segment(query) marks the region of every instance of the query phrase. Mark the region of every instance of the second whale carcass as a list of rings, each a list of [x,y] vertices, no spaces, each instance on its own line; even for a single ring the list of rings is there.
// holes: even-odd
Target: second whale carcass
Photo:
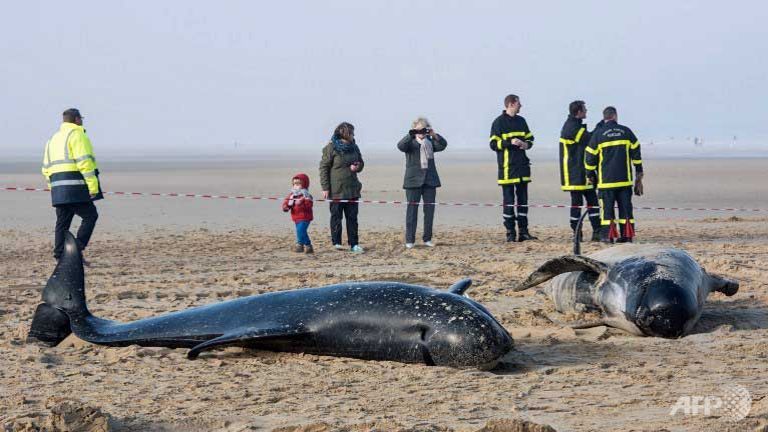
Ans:
[[[622,329],[636,335],[677,338],[688,334],[700,318],[708,295],[716,291],[732,297],[738,290],[740,285],[735,280],[706,272],[687,252],[676,248],[652,245],[625,244],[607,248],[586,256],[578,255],[579,248],[577,239],[574,254],[552,259],[542,265],[513,290],[521,291],[551,280],[545,291],[559,312],[598,312],[601,316],[600,321],[574,327],[605,325]]]

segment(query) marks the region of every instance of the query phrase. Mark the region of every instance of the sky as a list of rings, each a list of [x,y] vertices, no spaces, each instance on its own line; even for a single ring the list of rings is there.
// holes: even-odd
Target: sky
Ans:
[[[618,107],[620,122],[632,128],[642,141],[676,142],[696,136],[711,142],[768,143],[766,108],[768,97],[768,3],[757,1],[682,0],[521,2],[517,1],[283,1],[90,1],[58,2],[28,0],[5,4],[0,32],[0,119],[3,132],[0,146],[6,156],[39,157],[46,140],[58,127],[63,109],[80,107],[98,157],[180,157],[275,154],[319,154],[335,126],[342,121],[353,122],[362,152],[396,152],[395,146],[416,116],[427,116],[452,147],[486,152],[491,121],[501,112],[505,94],[520,95],[523,112],[541,148],[555,148],[569,101],[583,98],[589,109],[588,124],[594,125],[606,104]]]

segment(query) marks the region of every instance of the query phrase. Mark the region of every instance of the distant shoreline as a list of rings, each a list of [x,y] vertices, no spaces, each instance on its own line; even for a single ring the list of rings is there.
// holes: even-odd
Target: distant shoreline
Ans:
[[[187,166],[193,166],[202,163],[234,163],[238,165],[256,162],[260,163],[269,162],[281,163],[286,162],[296,163],[303,162],[320,161],[320,152],[316,154],[305,153],[297,155],[278,154],[211,155],[188,156],[172,155],[114,156],[106,155],[100,157],[101,164],[138,163],[154,166],[158,165]],[[675,153],[666,155],[650,154],[644,154],[643,159],[660,161],[671,160],[705,161],[716,159],[740,160],[768,159],[768,150],[761,152],[750,152],[734,154],[717,153],[696,155]],[[495,163],[495,159],[490,151],[486,152],[466,150],[462,149],[438,155],[440,163],[458,164],[491,162]],[[20,165],[40,165],[39,157],[19,156],[12,156],[0,161],[0,172],[10,172],[17,171]],[[401,163],[403,158],[401,154],[394,152],[369,152],[363,155],[367,161],[385,163]],[[539,153],[529,154],[533,165],[539,162],[550,162],[558,160],[557,149],[547,148],[547,153]]]

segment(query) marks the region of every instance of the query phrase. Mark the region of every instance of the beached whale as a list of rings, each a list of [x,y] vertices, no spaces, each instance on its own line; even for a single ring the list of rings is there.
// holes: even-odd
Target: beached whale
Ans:
[[[551,280],[545,291],[559,312],[595,311],[601,313],[601,319],[597,322],[573,326],[577,328],[605,325],[622,329],[636,335],[676,338],[686,335],[694,326],[701,315],[707,295],[715,290],[731,297],[738,291],[739,283],[729,278],[707,273],[687,252],[676,248],[648,245],[625,244],[608,248],[587,256],[579,255],[578,239],[575,245],[575,254],[552,259],[541,266],[513,290],[521,291]]]
[[[238,346],[268,350],[306,353],[443,366],[491,368],[514,346],[511,336],[483,306],[463,295],[472,282],[468,279],[458,282],[447,291],[394,282],[358,282],[262,294],[193,308],[127,323],[120,323],[95,317],[89,311],[86,304],[82,258],[72,235],[67,235],[64,253],[43,291],[43,301],[35,312],[29,338],[57,345],[70,331],[88,342],[113,346],[133,345],[191,348],[187,358],[194,359],[203,351],[222,346]]]

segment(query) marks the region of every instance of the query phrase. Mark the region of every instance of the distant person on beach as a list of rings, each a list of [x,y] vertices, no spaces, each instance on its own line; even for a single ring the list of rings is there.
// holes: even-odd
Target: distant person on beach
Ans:
[[[321,161],[319,167],[320,180],[324,199],[341,200],[354,202],[330,202],[330,209],[331,216],[330,223],[332,243],[337,250],[343,250],[342,241],[342,216],[346,219],[347,237],[351,252],[362,253],[364,249],[359,245],[358,230],[358,200],[361,195],[362,185],[358,179],[358,174],[364,169],[364,162],[359,148],[354,139],[354,126],[346,121],[337,126],[328,144],[323,148]]]
[[[423,240],[425,246],[432,247],[433,221],[435,212],[436,188],[441,186],[433,153],[445,150],[447,143],[445,139],[434,131],[426,118],[419,117],[413,122],[407,135],[398,142],[397,148],[404,153],[406,158],[404,181],[403,185],[408,203],[406,213],[405,248],[410,249],[414,247],[417,224],[419,202],[423,199],[425,204],[423,211],[424,215]]]
[[[292,188],[290,193],[283,201],[282,208],[284,212],[290,212],[291,218],[295,224],[296,234],[296,244],[294,248],[294,252],[300,253],[304,252],[310,254],[314,252],[308,232],[308,228],[313,218],[313,196],[308,192],[310,181],[308,175],[300,173],[292,177]]]
[[[522,105],[518,96],[510,94],[504,98],[504,110],[493,122],[490,135],[490,149],[496,153],[498,166],[498,184],[502,187],[503,201],[503,223],[506,229],[506,242],[533,240],[537,239],[528,232],[528,184],[531,180],[530,160],[525,152],[533,146],[534,136],[523,117],[518,115]],[[516,233],[515,221],[519,230],[519,237]]]
[[[639,196],[643,194],[643,168],[639,141],[630,128],[617,123],[617,111],[615,107],[610,106],[603,109],[603,122],[593,133],[585,154],[585,167],[588,171],[588,177],[592,184],[596,184],[599,191],[600,217],[601,221],[600,240],[607,243],[620,242],[632,242],[635,235],[632,201],[633,185],[635,194]],[[616,230],[614,208],[618,204],[619,219],[619,230]],[[635,169],[635,179],[632,174],[632,165]]]
[[[584,101],[579,100],[569,103],[569,114],[561,130],[559,144],[560,154],[559,158],[561,189],[571,193],[570,225],[575,235],[582,235],[576,232],[578,221],[581,215],[581,207],[585,202],[591,208],[587,209],[592,229],[592,241],[600,241],[600,221],[596,185],[589,183],[587,179],[587,171],[584,166],[584,156],[585,150],[590,140],[591,135],[583,121],[587,116],[587,109]]]
[[[83,127],[83,118],[78,109],[70,108],[63,112],[63,121],[59,129],[46,144],[43,159],[42,173],[46,179],[51,192],[52,204],[56,211],[56,219],[53,257],[58,260],[63,252],[65,236],[71,225],[74,216],[78,215],[82,220],[76,236],[77,244],[81,251],[86,248],[92,235],[98,216],[97,210],[93,202],[103,198],[99,180],[99,173],[91,142]]]

